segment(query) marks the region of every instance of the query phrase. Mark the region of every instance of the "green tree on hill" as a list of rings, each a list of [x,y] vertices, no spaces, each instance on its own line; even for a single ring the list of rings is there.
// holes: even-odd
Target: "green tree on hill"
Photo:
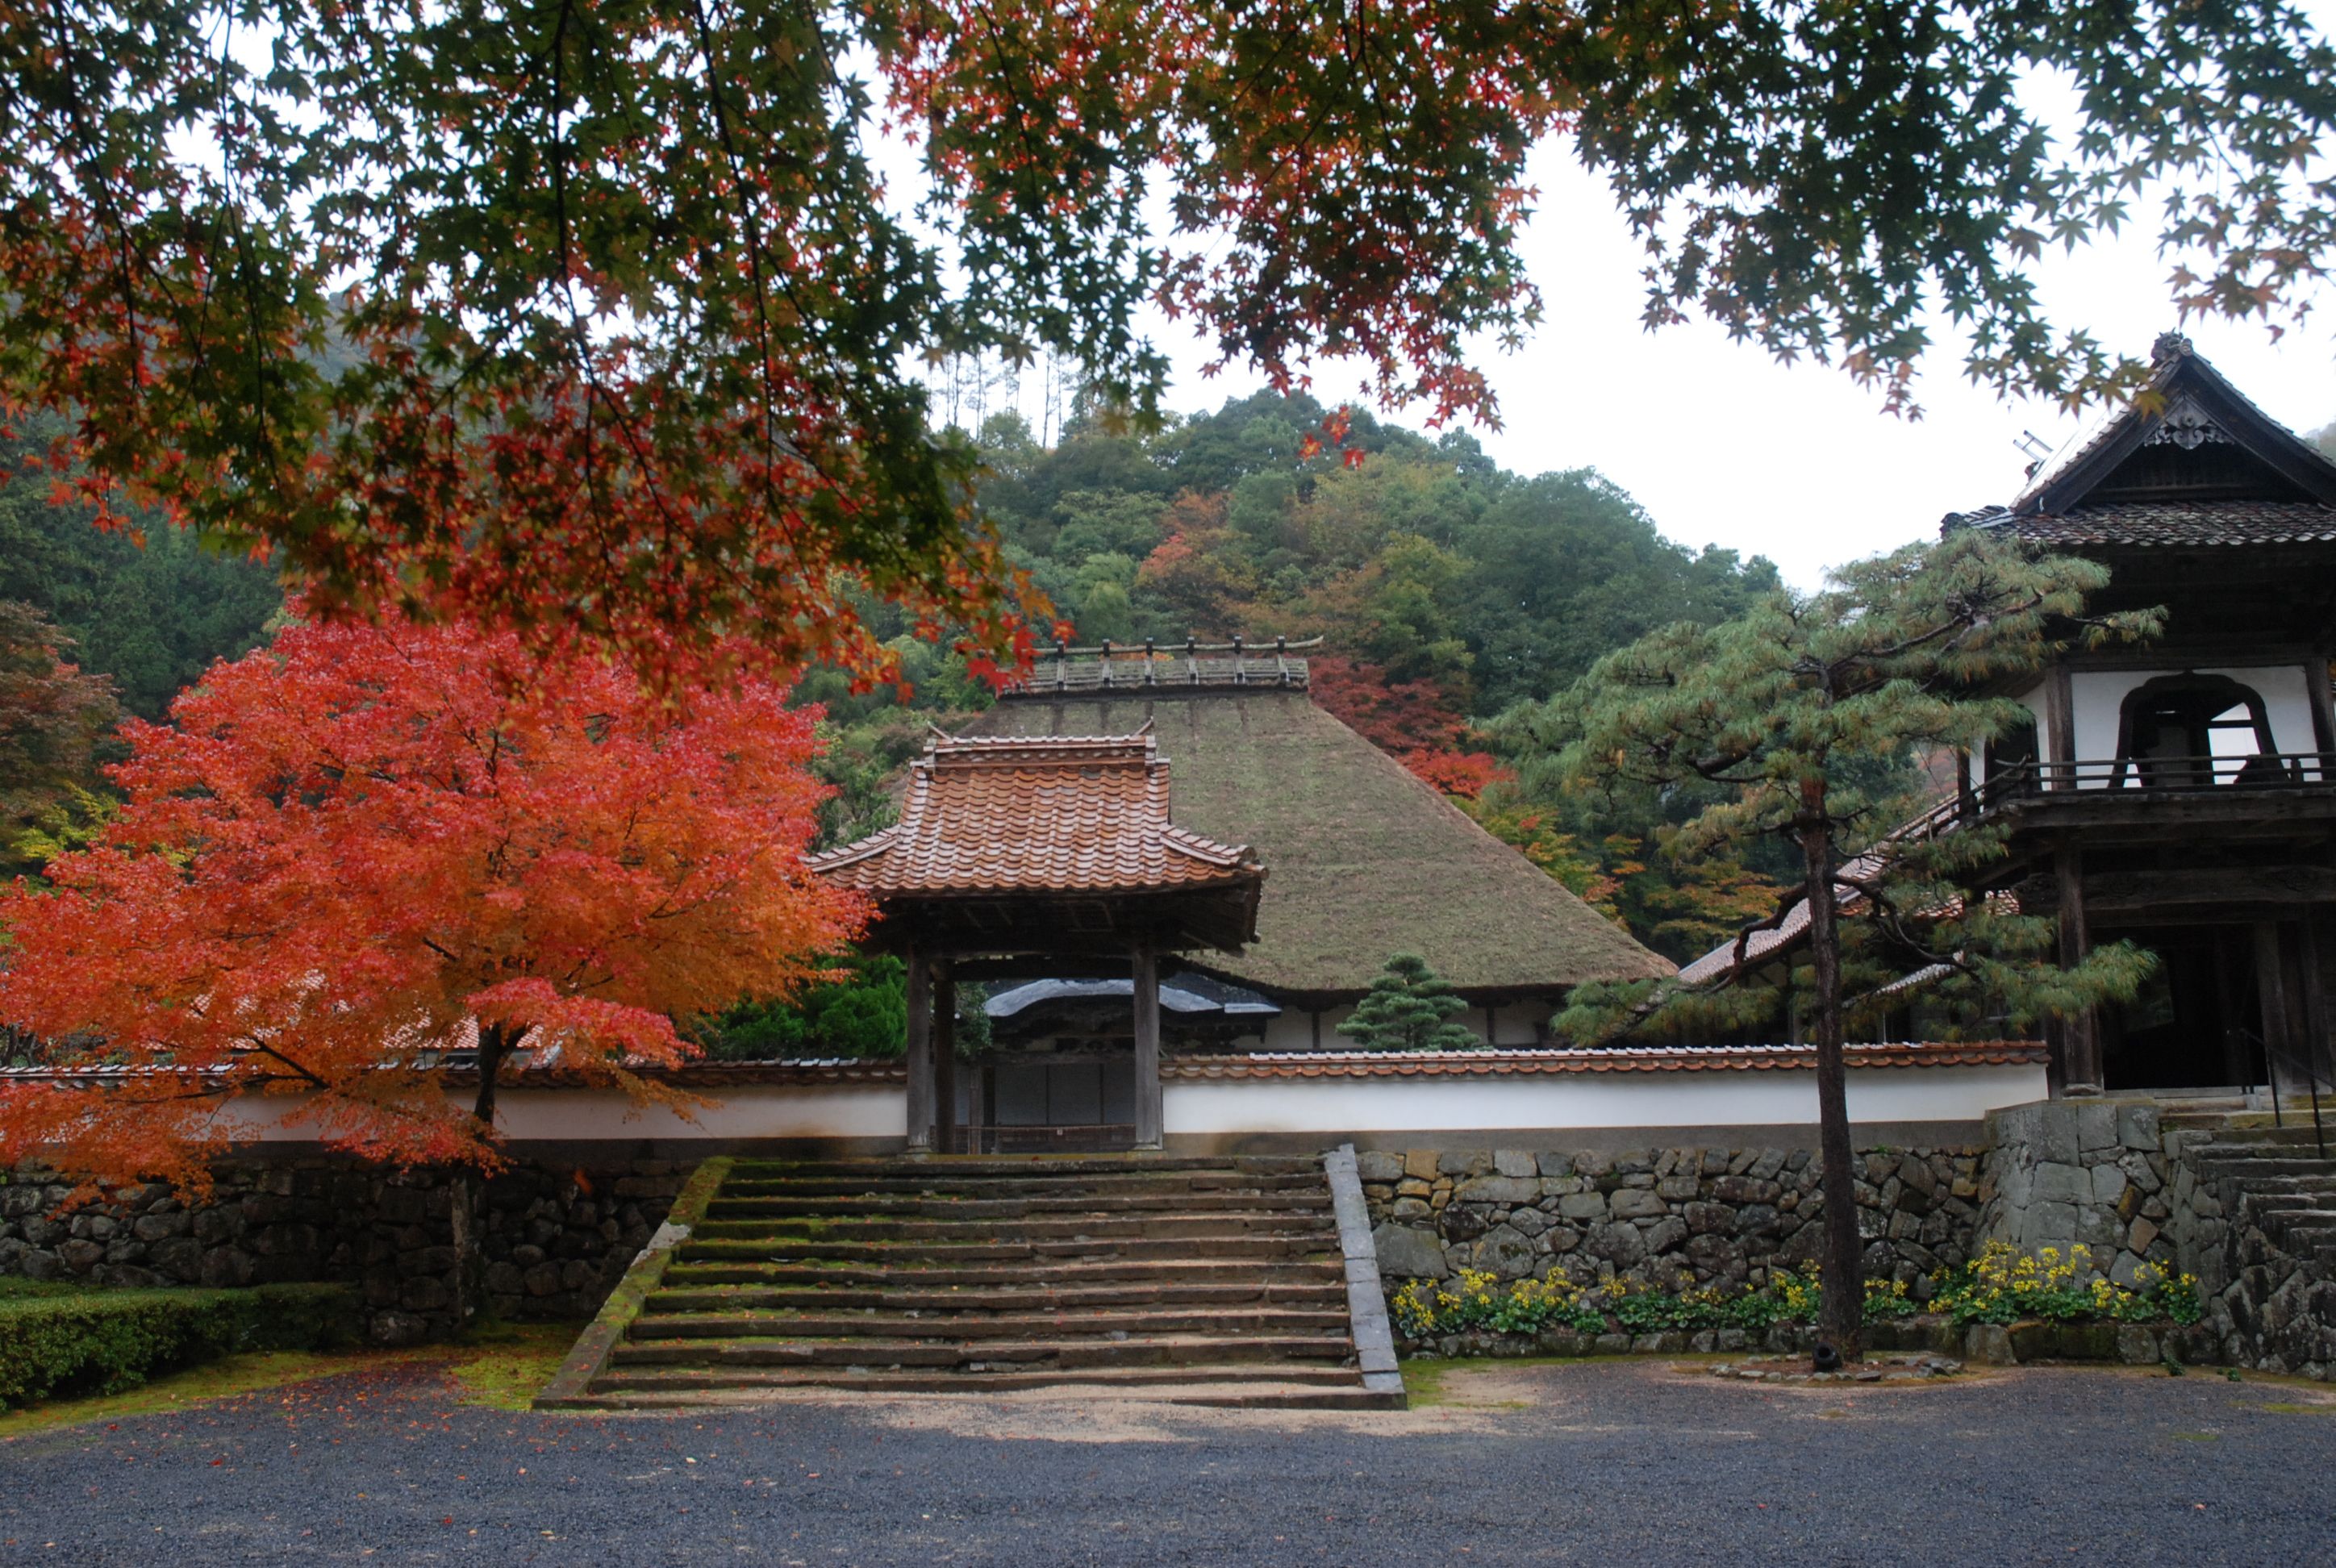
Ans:
[[[2015,541],[1971,530],[1839,570],[1821,594],[1774,593],[1719,626],[1675,625],[1609,656],[1543,716],[1565,743],[1560,764],[1582,789],[1610,794],[1690,792],[1703,805],[1671,833],[1673,851],[1692,858],[1781,840],[1797,852],[1799,875],[1766,918],[1744,924],[1730,968],[1698,986],[1667,980],[1578,988],[1556,1027],[1583,1041],[1768,1016],[1770,973],[1745,959],[1751,935],[1778,927],[1794,903],[1806,905],[1807,970],[1795,979],[1810,1006],[1819,1108],[1825,1232],[1823,1335],[1849,1360],[1858,1356],[1864,1286],[1843,1057],[1846,1017],[1880,980],[1925,972],[1942,1007],[2008,1017],[2015,1028],[2133,994],[2149,960],[2127,943],[2104,947],[2065,969],[2050,959],[2051,922],[1980,895],[1984,867],[2001,855],[2000,836],[1981,823],[1932,837],[1896,834],[1910,803],[1888,784],[1909,756],[1938,749],[1973,750],[2020,717],[2018,704],[1985,693],[2038,669],[2078,635],[2091,642],[2150,635],[2155,612],[2087,619],[2083,601],[2107,581],[2097,563],[2033,554]]]
[[[1476,1049],[1484,1043],[1454,1018],[1467,1006],[1433,970],[1424,959],[1412,953],[1393,954],[1352,1016],[1338,1024],[1335,1029],[1363,1049],[1418,1052]]]

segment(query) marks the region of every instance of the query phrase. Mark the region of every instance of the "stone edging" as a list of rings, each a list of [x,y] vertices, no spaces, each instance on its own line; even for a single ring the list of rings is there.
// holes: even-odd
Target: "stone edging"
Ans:
[[[1338,1223],[1349,1303],[1350,1328],[1364,1386],[1369,1391],[1406,1396],[1393,1340],[1366,1201],[1360,1184],[1355,1151],[1351,1143],[1325,1153],[1323,1162]]]
[[[677,1245],[687,1239],[727,1176],[733,1161],[725,1155],[704,1161],[685,1184],[667,1217],[631,1264],[590,1323],[584,1329],[551,1379],[530,1403],[537,1409],[595,1407],[587,1390],[605,1367],[615,1347],[643,1307],[647,1295],[658,1286]]]

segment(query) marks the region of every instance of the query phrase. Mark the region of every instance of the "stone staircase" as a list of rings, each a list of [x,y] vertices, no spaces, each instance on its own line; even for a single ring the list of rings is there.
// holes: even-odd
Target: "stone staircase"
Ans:
[[[1311,1158],[1124,1156],[1031,1158],[952,1157],[796,1164],[737,1159],[638,1295],[637,1310],[565,1407],[631,1407],[737,1402],[803,1388],[912,1393],[1046,1389],[1084,1398],[1105,1393],[1198,1405],[1399,1407],[1402,1391],[1367,1387],[1356,1361],[1339,1232],[1322,1164]]]
[[[2287,1108],[2284,1125],[2275,1125],[2268,1114],[2234,1114],[2201,1109],[2165,1114],[2162,1124],[2205,1134],[2204,1140],[2186,1143],[2185,1154],[2199,1178],[2229,1196],[2229,1217],[2243,1229],[2251,1224],[2278,1251],[2326,1270],[2336,1269],[2336,1158],[2321,1156],[2307,1107]],[[2336,1121],[2328,1127],[2328,1151],[2336,1156]]]

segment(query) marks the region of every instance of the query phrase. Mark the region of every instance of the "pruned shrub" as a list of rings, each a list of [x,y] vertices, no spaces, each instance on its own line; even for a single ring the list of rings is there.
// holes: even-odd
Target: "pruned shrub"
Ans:
[[[152,1375],[229,1354],[251,1351],[329,1348],[348,1339],[353,1303],[346,1286],[298,1282],[236,1290],[129,1290],[0,1299],[0,1408],[73,1391],[117,1392],[138,1385]]]

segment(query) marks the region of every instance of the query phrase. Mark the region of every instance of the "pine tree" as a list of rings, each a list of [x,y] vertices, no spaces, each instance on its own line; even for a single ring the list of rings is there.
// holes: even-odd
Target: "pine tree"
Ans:
[[[2156,611],[2088,620],[2083,599],[2106,583],[2106,569],[2081,560],[2039,556],[2011,540],[1968,531],[1842,569],[1820,594],[1776,593],[1736,618],[1712,627],[1679,624],[1601,659],[1563,700],[1561,767],[1577,785],[1621,794],[1720,786],[1716,801],[1675,831],[1667,848],[1681,858],[1736,852],[1773,834],[1794,846],[1801,874],[1769,916],[1745,925],[1728,973],[1698,988],[1669,981],[1580,988],[1557,1027],[1577,1040],[1669,1032],[1689,1022],[1764,1020],[1776,1002],[1745,957],[1745,939],[1807,904],[1806,968],[1796,979],[1814,1011],[1825,1228],[1823,1338],[1851,1360],[1858,1356],[1864,1293],[1844,1065],[1844,1023],[1858,983],[1925,968],[1941,975],[1930,995],[1976,1018],[1996,1013],[2019,1028],[2133,994],[2151,959],[2126,943],[2102,947],[2069,969],[2052,963],[2050,922],[1974,893],[1980,869],[2001,854],[2000,838],[1982,823],[1927,839],[1895,834],[1910,803],[1864,783],[1922,751],[1973,749],[2025,715],[2017,704],[1984,693],[2040,667],[2078,635],[2089,643],[2153,635]]]
[[[1352,1016],[1336,1026],[1337,1032],[1354,1040],[1358,1047],[1368,1050],[1418,1051],[1467,1050],[1484,1043],[1454,1018],[1467,1004],[1418,955],[1400,953],[1391,957]]]

